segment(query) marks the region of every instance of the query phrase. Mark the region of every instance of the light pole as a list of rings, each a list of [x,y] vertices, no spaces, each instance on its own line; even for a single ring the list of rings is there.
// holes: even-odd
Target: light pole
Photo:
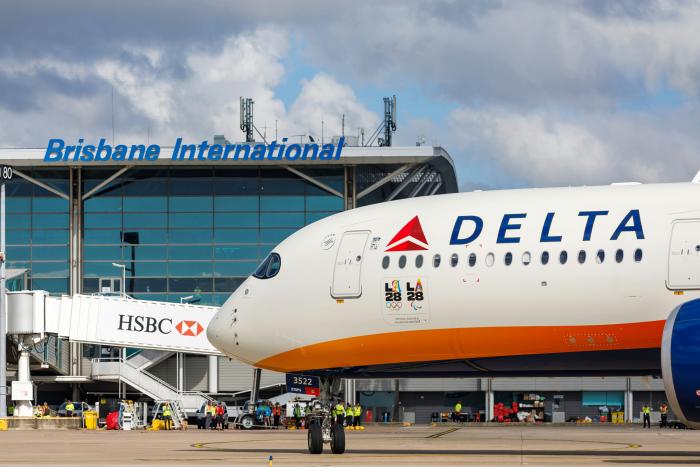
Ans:
[[[121,279],[120,290],[120,294],[123,298],[126,294],[125,293],[125,285],[126,267],[124,264],[114,263],[112,263],[113,266],[121,269]]]
[[[176,386],[179,393],[182,393],[184,385],[184,356],[181,352],[177,352],[176,355],[177,382]],[[195,298],[194,295],[189,295],[191,296],[180,297],[180,303],[183,304]]]
[[[121,297],[125,297],[125,282],[126,268],[125,264],[112,263],[113,266],[121,269],[121,276],[120,293]],[[126,398],[126,388],[125,383],[118,382],[119,388],[119,397],[121,398],[123,392],[123,397]],[[126,347],[122,347],[121,352],[121,359],[120,365],[126,361]]]

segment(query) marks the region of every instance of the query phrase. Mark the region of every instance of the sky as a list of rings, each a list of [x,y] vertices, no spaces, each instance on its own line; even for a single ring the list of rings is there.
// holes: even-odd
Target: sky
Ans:
[[[700,1],[604,0],[420,1],[225,1],[221,0],[15,1],[0,0],[0,147],[45,147],[50,137],[70,141],[112,138],[112,121],[116,143],[171,145],[178,136],[195,143],[223,133],[231,141],[243,140],[239,125],[239,96],[254,98],[256,126],[270,138],[287,136],[305,134],[327,138],[341,133],[341,115],[345,114],[345,134],[370,133],[381,123],[382,97],[397,94],[397,129],[393,144],[413,146],[419,140],[444,147],[454,160],[461,189],[590,185],[626,181],[659,182],[690,181],[700,167]]]

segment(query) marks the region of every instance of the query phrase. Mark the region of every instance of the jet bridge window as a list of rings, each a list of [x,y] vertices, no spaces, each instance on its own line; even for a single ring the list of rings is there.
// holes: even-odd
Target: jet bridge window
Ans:
[[[274,277],[279,271],[281,267],[281,258],[279,254],[272,252],[268,256],[260,265],[253,275],[255,277],[259,279],[268,279]]]

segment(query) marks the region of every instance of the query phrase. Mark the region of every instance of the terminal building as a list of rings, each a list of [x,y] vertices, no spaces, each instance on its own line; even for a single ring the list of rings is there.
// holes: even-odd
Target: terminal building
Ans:
[[[8,288],[45,290],[53,294],[125,294],[138,299],[220,306],[276,244],[299,228],[336,212],[388,200],[455,192],[458,188],[454,165],[448,153],[441,147],[347,146],[340,161],[312,162],[300,161],[285,167],[271,161],[173,161],[105,163],[44,162],[44,149],[0,149],[0,163],[14,167],[14,179],[6,183],[7,254]],[[244,399],[252,384],[251,367],[225,358],[154,351],[73,344],[53,339],[33,350],[33,380],[38,383],[36,402],[57,404],[68,398],[90,402],[125,394],[130,398],[169,399],[173,393],[202,394],[225,400]],[[597,414],[600,406],[627,408],[628,414],[638,414],[644,401],[657,405],[664,398],[662,381],[649,378],[608,377],[604,378],[516,378],[357,380],[354,386],[357,397],[377,421],[386,412],[390,418],[424,423],[461,401],[466,410],[482,411],[495,402],[507,403],[532,393],[544,398],[546,412],[564,412],[567,417]],[[260,385],[268,395],[284,392],[284,375],[265,371]],[[101,363],[115,358],[124,359],[125,371],[105,372]],[[9,350],[9,377],[13,378],[13,351]],[[135,382],[133,368],[140,375]]]

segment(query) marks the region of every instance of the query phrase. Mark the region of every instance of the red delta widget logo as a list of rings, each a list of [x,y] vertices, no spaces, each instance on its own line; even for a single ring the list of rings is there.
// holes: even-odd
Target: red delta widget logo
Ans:
[[[390,241],[387,246],[386,252],[397,251],[413,251],[428,250],[428,242],[424,233],[418,216],[417,215],[403,226],[398,232]]]

